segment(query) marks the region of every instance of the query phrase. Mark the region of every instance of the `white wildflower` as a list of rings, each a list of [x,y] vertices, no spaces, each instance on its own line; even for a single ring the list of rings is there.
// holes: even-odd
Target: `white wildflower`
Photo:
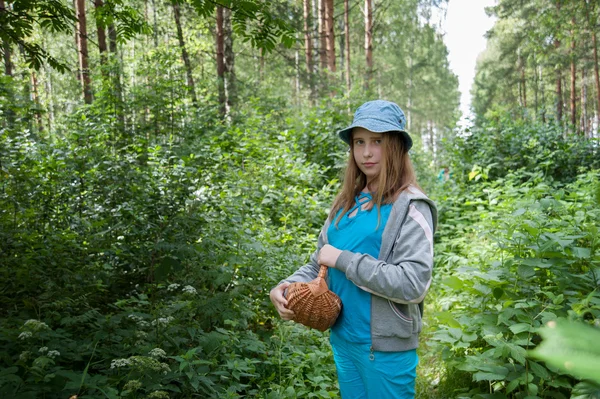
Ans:
[[[125,384],[124,389],[127,390],[132,391],[136,391],[142,388],[142,383],[138,380],[130,380]]]
[[[169,316],[165,318],[159,318],[155,320],[152,321],[152,326],[167,326],[170,322],[174,320],[175,319],[171,316]]]
[[[193,287],[191,285],[187,285],[181,290],[185,293],[193,295],[197,294],[197,290]]]
[[[173,291],[177,290],[180,286],[179,284],[173,283],[175,284],[170,284],[167,288],[168,291]]]
[[[156,359],[163,358],[165,358],[166,357],[166,353],[163,349],[159,348],[153,348],[149,353],[150,356]]]
[[[47,352],[48,351],[48,347],[44,346],[45,347],[40,347],[39,350],[40,354],[41,352],[42,354]]]
[[[56,350],[50,350],[49,352],[48,350],[47,356],[53,359],[58,356],[60,356],[60,352]]]
[[[32,333],[28,331],[26,331],[19,334],[18,339],[23,340],[25,340],[32,337]]]
[[[169,394],[167,392],[163,391],[154,391],[147,396],[148,399],[167,399],[169,398]]]
[[[142,338],[140,339],[147,338],[147,334],[146,332],[142,331],[139,331],[139,330],[135,332],[136,339],[137,338]]]
[[[125,367],[131,365],[131,360],[122,358],[123,359],[114,359],[112,360],[110,368],[112,369],[116,368]]]
[[[30,331],[39,331],[45,329],[49,329],[48,325],[46,323],[33,319],[29,319],[24,323],[23,327]]]
[[[21,353],[19,357],[19,360],[25,362],[30,358],[31,354],[31,352],[29,351],[25,351]]]

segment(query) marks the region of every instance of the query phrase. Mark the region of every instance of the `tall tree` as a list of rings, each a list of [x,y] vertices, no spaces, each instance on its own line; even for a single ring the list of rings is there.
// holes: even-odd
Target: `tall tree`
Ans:
[[[326,20],[326,2],[329,0],[318,0],[318,28],[319,32],[318,36],[319,40],[319,45],[318,49],[320,60],[320,64],[321,70],[327,69],[327,43]]]
[[[106,27],[102,16],[104,3],[103,0],[95,0],[94,4],[96,12],[95,14],[96,18],[97,36],[98,45],[100,56],[100,61],[102,68],[102,73],[104,77],[107,77],[106,65],[107,57],[107,52],[106,31]]]
[[[350,54],[350,33],[349,24],[350,26],[349,17],[349,0],[344,0],[344,24],[345,46],[345,54],[346,60],[345,58],[346,76],[346,88],[349,93],[351,89],[351,77]]]
[[[594,81],[596,92],[596,115],[597,119],[596,124],[600,127],[600,76],[598,55],[597,30],[596,21],[598,17],[596,9],[597,5],[597,0],[585,0],[585,17],[587,25],[591,35],[592,41],[593,64],[594,70]]]
[[[336,64],[335,45],[334,22],[334,0],[323,0],[325,3],[325,19],[326,41],[327,63],[328,69],[332,72],[336,72]]]
[[[236,102],[237,96],[237,82],[235,70],[235,55],[233,47],[232,13],[231,9],[225,8],[223,11],[223,21],[224,43],[225,78],[226,108],[226,114],[229,116]]]
[[[184,40],[182,28],[181,23],[181,16],[180,7],[176,0],[172,0],[172,5],[175,22],[179,44],[186,72],[187,78],[187,85],[192,97],[193,106],[197,106],[197,100],[191,64]]]
[[[220,106],[220,111],[223,116],[225,116],[227,111],[226,106],[225,79],[225,75],[224,34],[224,7],[220,6],[216,6],[216,32],[215,36],[216,42],[216,60],[218,84],[218,99]]]
[[[303,0],[304,33],[305,49],[305,54],[307,73],[310,88],[311,98],[314,98],[315,95],[314,90],[313,65],[313,61],[312,54],[313,50],[311,34],[311,21],[310,4],[309,0]]]
[[[83,96],[86,104],[92,104],[92,97],[91,80],[89,68],[89,59],[87,41],[87,26],[85,4],[85,0],[76,0],[77,25],[78,37],[78,41],[79,65]]]
[[[576,87],[576,61],[575,48],[576,44],[575,33],[575,17],[572,17],[571,22],[572,27],[571,32],[570,59],[570,68],[571,72],[570,77],[571,79],[570,96],[571,125],[573,129],[576,129],[577,116],[576,111],[576,94],[577,96]]]
[[[365,21],[365,41],[364,45],[366,62],[365,89],[369,89],[373,71],[372,39],[373,21],[372,0],[365,0],[365,7],[364,11]]]

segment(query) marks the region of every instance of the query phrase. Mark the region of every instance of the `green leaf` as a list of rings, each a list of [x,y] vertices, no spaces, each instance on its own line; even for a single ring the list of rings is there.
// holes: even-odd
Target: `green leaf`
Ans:
[[[592,380],[600,384],[600,344],[600,331],[588,325],[577,322],[570,322],[562,319],[548,323],[546,327],[538,330],[543,339],[542,343],[535,349],[529,352],[530,355],[558,368],[564,372],[579,378]]]
[[[519,323],[509,326],[509,328],[515,335],[525,331],[529,331],[531,325],[527,323]]]
[[[478,382],[479,381],[500,381],[505,379],[506,375],[496,373],[488,372],[478,372],[473,375],[473,380]]]
[[[550,379],[550,375],[545,367],[534,361],[530,360],[529,359],[528,364],[532,372],[537,376],[544,380]]]
[[[519,276],[523,279],[527,279],[533,277],[536,273],[533,267],[525,265],[524,266],[523,264],[518,266],[517,272]]]
[[[464,286],[464,282],[462,280],[455,276],[451,276],[442,280],[442,283],[447,286],[455,290],[459,290]]]
[[[492,292],[495,299],[500,299],[504,295],[504,291],[503,289],[499,287],[495,287]]]

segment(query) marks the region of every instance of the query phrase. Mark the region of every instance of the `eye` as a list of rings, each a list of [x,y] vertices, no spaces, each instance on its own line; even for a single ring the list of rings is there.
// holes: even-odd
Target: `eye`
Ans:
[[[360,139],[358,139],[354,141],[354,144],[357,145],[362,145],[364,142],[364,140]]]
[[[382,141],[381,139],[377,139],[373,141],[375,142],[375,144],[379,145],[383,142]]]

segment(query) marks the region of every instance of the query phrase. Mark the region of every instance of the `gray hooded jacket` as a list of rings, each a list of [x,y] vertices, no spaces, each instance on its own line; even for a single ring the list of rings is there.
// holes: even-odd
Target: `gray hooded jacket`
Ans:
[[[433,236],[437,223],[437,210],[435,204],[419,190],[412,186],[400,194],[394,203],[383,232],[380,252],[377,259],[369,255],[345,251],[338,258],[335,267],[345,273],[347,278],[362,289],[372,294],[371,309],[371,330],[372,350],[385,352],[410,350],[418,347],[418,338],[422,325],[423,301],[431,283],[433,264]],[[319,236],[316,250],[310,257],[309,263],[303,266],[283,282],[307,282],[316,278],[320,267],[317,261],[319,250],[328,243],[327,233],[331,220],[328,218]]]

